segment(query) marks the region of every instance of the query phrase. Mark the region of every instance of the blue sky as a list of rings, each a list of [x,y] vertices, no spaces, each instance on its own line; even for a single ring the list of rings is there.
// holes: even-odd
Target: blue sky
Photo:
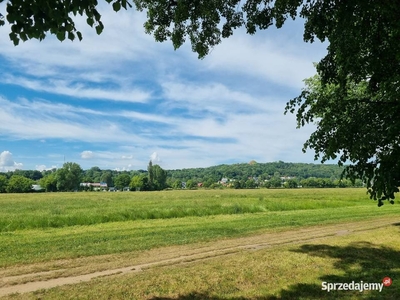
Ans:
[[[301,150],[303,144],[313,130],[313,125],[297,130],[294,115],[283,115],[286,102],[299,94],[303,86],[302,80],[315,74],[313,62],[317,62],[326,54],[326,45],[319,43],[307,44],[302,41],[303,25],[301,20],[288,22],[282,29],[272,29],[249,36],[242,29],[213,49],[205,59],[199,60],[188,43],[174,52],[171,42],[158,43],[142,29],[146,16],[133,10],[113,12],[111,6],[103,5],[101,11],[106,30],[99,36],[81,20],[77,20],[77,27],[83,34],[83,40],[60,42],[50,35],[42,42],[31,40],[14,47],[8,37],[9,29],[7,25],[0,28],[0,67],[0,171],[19,169],[46,169],[62,166],[64,160],[79,163],[84,170],[96,166],[102,169],[135,170],[145,169],[150,158],[167,170],[247,162],[254,159],[259,162],[281,161],[294,162],[313,162],[314,152],[308,151],[305,155]],[[0,11],[5,12],[5,3],[0,3]]]

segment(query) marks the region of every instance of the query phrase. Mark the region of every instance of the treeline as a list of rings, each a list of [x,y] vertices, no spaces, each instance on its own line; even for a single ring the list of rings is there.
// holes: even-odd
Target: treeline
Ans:
[[[91,185],[81,183],[106,183],[106,189],[124,190],[128,189],[138,191],[162,190],[168,188],[179,189],[184,188],[188,189],[201,188],[281,188],[316,187],[314,188],[362,186],[362,181],[353,182],[340,178],[343,169],[336,165],[329,165],[279,162],[267,163],[257,163],[253,161],[249,163],[215,166],[207,168],[196,168],[177,170],[164,170],[158,165],[153,165],[150,160],[147,170],[126,171],[102,170],[97,166],[84,171],[78,164],[70,162],[64,164],[62,168],[42,171],[24,170],[17,170],[12,172],[0,173],[0,192],[27,192],[34,191],[33,187],[36,186],[46,192],[88,190],[96,189]]]
[[[299,179],[306,179],[311,177],[318,178],[324,178],[339,179],[343,170],[344,169],[337,165],[329,164],[317,164],[295,163],[286,163],[282,161],[267,163],[258,163],[252,160],[250,163],[246,163],[227,165],[221,165],[204,168],[194,168],[178,170],[167,170],[168,178],[177,179],[184,181],[192,179],[201,182],[211,178],[215,183],[223,178],[239,180],[246,180],[250,177],[256,177],[262,180],[267,180],[274,176],[279,177],[295,177]]]
[[[129,189],[150,191],[151,190],[162,190],[168,187],[167,182],[167,172],[158,165],[154,165],[150,162],[146,171],[142,170],[138,171],[125,171],[101,170],[97,166],[85,171],[78,164],[67,161],[62,168],[42,171],[18,170],[12,172],[0,173],[0,193],[8,192],[9,193],[19,193],[39,191],[53,192],[64,191],[95,190],[94,185],[86,183],[104,183],[105,189],[113,188],[117,190]]]

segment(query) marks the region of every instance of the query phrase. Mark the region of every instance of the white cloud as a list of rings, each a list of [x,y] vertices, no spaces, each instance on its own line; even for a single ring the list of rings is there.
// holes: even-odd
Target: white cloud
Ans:
[[[94,157],[94,153],[91,151],[82,151],[80,155],[82,159],[90,159]]]
[[[43,171],[47,169],[46,165],[36,165],[36,168],[35,169],[39,171]]]
[[[71,80],[60,79],[44,80],[35,80],[22,77],[18,77],[7,74],[3,75],[2,83],[17,85],[26,88],[32,89],[32,90],[64,95],[76,98],[81,98],[105,100],[131,102],[147,102],[151,95],[149,92],[134,88],[123,86],[119,86],[115,88],[108,89],[104,88],[96,88],[90,87],[90,82],[85,84],[81,83],[75,83]]]
[[[76,110],[71,106],[60,104],[53,104],[41,102],[32,102],[24,100],[13,102],[0,97],[0,104],[3,108],[0,112],[0,118],[2,121],[0,124],[0,132],[4,135],[8,135],[20,139],[41,139],[60,138],[68,140],[76,140],[88,142],[93,142],[97,141],[106,142],[123,142],[131,141],[139,143],[145,140],[134,133],[125,131],[119,123],[108,120],[104,120],[95,118],[91,118],[91,114],[96,115],[100,115],[105,114],[93,110],[76,108]],[[85,114],[86,110],[89,114]]]
[[[36,165],[35,169],[42,172],[42,171],[46,170],[50,170],[57,169],[57,166],[53,165],[50,167],[46,167],[48,166],[41,164],[43,165]]]
[[[311,45],[302,42],[302,34],[295,35],[296,39],[287,39],[289,27],[285,26],[275,32],[273,28],[267,32],[260,31],[256,35],[252,36],[245,33],[244,30],[239,30],[227,40],[225,40],[213,50],[211,54],[205,60],[209,70],[225,72],[228,76],[232,74],[244,74],[254,79],[267,81],[284,86],[297,89],[303,87],[303,80],[315,74],[315,69],[312,62],[318,62],[326,53],[326,44],[315,43]],[[295,26],[303,27],[302,22],[296,20]]]
[[[134,158],[133,157],[132,155],[122,155],[121,158],[126,160],[130,160]]]
[[[9,151],[4,151],[0,153],[0,170],[7,171],[12,171],[16,169],[20,169],[24,166],[23,165],[22,163],[18,163],[14,161],[12,153]]]
[[[157,152],[153,152],[150,157],[151,160],[153,164],[157,164],[161,162],[161,160]]]
[[[10,167],[14,166],[15,163],[12,156],[12,153],[8,151],[3,151],[0,155],[0,166],[5,167]]]
[[[174,81],[170,81],[162,83],[164,94],[170,106],[183,107],[191,111],[197,112],[206,110],[211,112],[227,114],[228,113],[243,113],[263,110],[263,112],[267,110],[265,96],[257,98],[248,93],[234,90],[233,88],[229,88],[222,84],[218,83],[201,84],[197,83],[186,83]]]

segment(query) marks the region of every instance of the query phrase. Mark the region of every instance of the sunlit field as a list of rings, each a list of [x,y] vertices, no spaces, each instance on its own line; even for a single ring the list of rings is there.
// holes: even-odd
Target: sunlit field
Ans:
[[[93,225],[105,223],[130,221],[213,216],[262,213],[268,215],[272,212],[277,212],[337,208],[358,209],[362,207],[372,207],[377,204],[368,198],[364,189],[309,189],[287,190],[217,190],[142,192],[120,192],[116,193],[102,192],[20,194],[0,194],[0,232],[10,232],[22,229],[40,229],[66,227],[80,225]]]
[[[397,199],[395,205],[386,204],[378,209],[376,202],[368,198],[365,189],[310,189],[276,190],[258,189],[254,190],[210,190],[143,192],[98,192],[19,194],[0,194],[0,272],[7,274],[19,273],[15,270],[34,265],[36,269],[42,271],[61,260],[74,261],[87,259],[89,265],[91,258],[107,257],[108,260],[137,257],[146,252],[167,247],[195,247],[200,243],[220,242],[234,238],[255,236],[260,234],[286,232],[303,228],[395,217],[400,215],[400,204]],[[265,260],[275,257],[287,266],[280,265],[275,260],[270,267],[287,270],[281,275],[275,275],[274,280],[289,280],[294,285],[297,277],[289,274],[294,272],[290,263],[292,259],[301,261],[301,253],[282,246],[277,254],[265,249],[251,255],[237,254],[223,260],[211,260],[203,265],[198,263],[179,267],[174,266],[160,268],[159,277],[151,279],[152,270],[139,275],[130,275],[100,280],[106,299],[229,299],[235,295],[236,299],[278,299],[280,288],[272,288],[258,266],[265,265]],[[372,232],[367,238],[384,247],[395,247],[394,251],[400,251],[398,228],[397,233],[393,238],[393,231]],[[234,265],[242,261],[255,271],[241,274],[240,292],[228,283],[230,274],[239,272]],[[49,299],[77,298],[76,289],[59,288],[42,293]],[[335,258],[331,258],[322,263],[316,274],[309,274],[309,283],[314,284],[323,272],[341,273],[333,267]],[[121,285],[126,285],[126,280],[137,288],[153,285],[151,291],[124,292],[127,296],[123,298]],[[89,299],[93,296],[96,283],[78,284],[77,289],[83,290],[82,298]],[[335,242],[350,248],[351,241],[348,236],[346,242],[335,236]],[[179,285],[193,277],[201,288],[194,289],[195,282]],[[154,295],[169,295],[170,298],[154,298]],[[267,293],[271,298],[256,298]],[[204,278],[196,277],[193,273],[204,274]],[[130,265],[124,261],[115,266]],[[354,244],[352,250],[356,253],[358,248]],[[385,235],[388,245],[381,240]],[[314,260],[318,261],[323,259],[317,255]],[[256,276],[261,276],[263,282],[257,280]],[[395,265],[396,275],[400,266]],[[326,293],[314,298],[325,297]],[[160,287],[154,291],[154,284]],[[209,285],[205,284],[202,280],[208,281]],[[217,289],[219,283],[222,290]]]

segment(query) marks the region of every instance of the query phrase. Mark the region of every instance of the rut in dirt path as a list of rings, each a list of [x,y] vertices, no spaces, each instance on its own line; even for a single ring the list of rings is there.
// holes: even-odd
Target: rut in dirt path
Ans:
[[[243,251],[255,251],[261,249],[282,245],[303,243],[333,236],[355,233],[393,225],[397,223],[399,219],[394,217],[364,221],[314,227],[279,232],[262,234],[254,236],[218,241],[211,243],[204,244],[197,249],[189,249],[185,251],[177,251],[175,257],[162,258],[163,249],[158,249],[157,255],[148,256],[145,263],[132,264],[131,266],[100,271],[87,274],[66,277],[62,277],[62,273],[65,269],[52,270],[43,272],[29,273],[16,276],[3,277],[1,280],[4,286],[0,288],[0,297],[14,293],[25,293],[65,285],[86,282],[99,277],[138,272],[151,268],[199,261],[216,257],[229,255]],[[55,278],[44,280],[40,276],[53,274]],[[17,282],[23,278],[29,282],[22,284]],[[165,248],[166,255],[169,248]]]

